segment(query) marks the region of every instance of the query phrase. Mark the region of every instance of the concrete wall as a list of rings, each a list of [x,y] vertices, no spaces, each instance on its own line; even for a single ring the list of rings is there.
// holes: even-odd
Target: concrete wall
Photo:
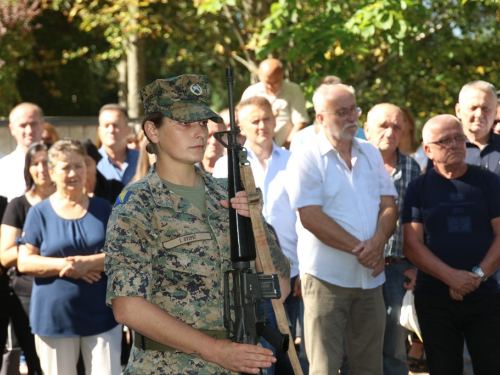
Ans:
[[[61,138],[67,137],[80,140],[80,139],[89,138],[95,143],[97,135],[98,117],[45,117],[45,120],[55,127]],[[10,133],[8,126],[8,119],[0,118],[0,152],[6,155],[14,150],[16,146],[16,143]]]

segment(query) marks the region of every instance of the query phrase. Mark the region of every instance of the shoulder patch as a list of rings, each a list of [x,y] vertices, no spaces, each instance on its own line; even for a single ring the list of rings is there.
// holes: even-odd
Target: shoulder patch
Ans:
[[[115,202],[114,206],[125,203],[127,202],[131,194],[131,191],[122,191],[118,196]]]

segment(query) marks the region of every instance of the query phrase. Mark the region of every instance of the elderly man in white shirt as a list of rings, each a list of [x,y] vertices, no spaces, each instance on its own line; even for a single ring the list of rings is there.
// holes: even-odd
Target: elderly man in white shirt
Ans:
[[[297,245],[305,311],[304,320],[306,350],[310,363],[310,375],[338,373],[344,333],[351,374],[368,374],[379,375],[383,373],[382,347],[385,324],[385,308],[382,291],[385,261],[383,255],[384,247],[394,230],[398,216],[395,201],[397,193],[386,171],[379,151],[369,143],[355,138],[358,127],[358,110],[353,87],[341,84],[320,86],[314,94],[313,101],[316,113],[316,120],[323,130],[316,135],[316,142],[293,153],[288,163],[286,188],[293,208],[298,211],[300,220]]]
[[[9,115],[9,129],[17,144],[16,150],[0,159],[0,176],[2,176],[2,182],[0,182],[0,196],[6,197],[9,201],[24,194],[26,189],[26,185],[24,177],[25,156],[28,148],[32,143],[40,141],[43,130],[44,116],[42,109],[38,105],[31,103],[25,102],[18,105],[12,109]]]

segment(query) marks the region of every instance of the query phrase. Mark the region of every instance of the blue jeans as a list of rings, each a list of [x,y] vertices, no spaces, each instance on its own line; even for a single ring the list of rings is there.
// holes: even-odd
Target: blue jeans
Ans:
[[[271,326],[277,328],[277,323],[276,319],[272,305],[272,303],[270,300],[263,302],[260,303],[260,310],[262,315],[264,312],[264,303],[266,304],[267,310],[267,317]],[[263,347],[269,349],[273,352],[273,356],[277,356],[276,350],[268,341],[263,338],[261,338],[261,343]],[[274,375],[275,373],[275,369],[276,365],[274,362],[271,367],[267,368],[267,375]]]
[[[403,286],[405,280],[405,276],[402,272],[408,268],[408,263],[405,259],[396,263],[388,264],[385,269],[386,281],[383,287],[383,294],[387,312],[383,350],[383,361],[384,375],[408,375],[409,369],[406,361],[407,357],[405,341],[408,331],[400,325],[399,321],[403,297],[406,291]]]
[[[294,345],[294,340],[296,333],[296,323],[298,318],[302,324],[302,317],[300,313],[300,305],[302,302],[301,298],[293,297],[291,292],[285,301],[285,308],[291,323],[291,333],[289,350],[295,350]],[[261,338],[261,342],[262,346],[273,351],[273,355],[277,358],[277,362],[267,369],[267,375],[292,373],[293,371],[287,355],[279,354],[275,351],[277,350],[263,338]],[[273,327],[277,328],[277,321],[270,299],[267,303],[267,311],[269,322]],[[297,276],[291,279],[292,292]],[[264,305],[262,302],[260,308],[262,314],[264,311]]]

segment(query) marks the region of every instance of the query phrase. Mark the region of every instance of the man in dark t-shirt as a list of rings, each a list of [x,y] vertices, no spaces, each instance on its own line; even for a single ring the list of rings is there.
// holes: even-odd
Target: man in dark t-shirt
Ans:
[[[411,182],[407,189],[401,217],[404,230],[404,254],[419,268],[415,289],[415,305],[426,350],[430,373],[452,375],[461,375],[463,371],[463,355],[464,338],[469,349],[475,374],[500,374],[500,289],[493,274],[500,264],[500,200],[500,178],[489,170],[465,164],[466,149],[465,144],[466,138],[459,120],[451,115],[441,115],[431,118],[425,125],[423,130],[424,150],[435,167],[419,178]]]

